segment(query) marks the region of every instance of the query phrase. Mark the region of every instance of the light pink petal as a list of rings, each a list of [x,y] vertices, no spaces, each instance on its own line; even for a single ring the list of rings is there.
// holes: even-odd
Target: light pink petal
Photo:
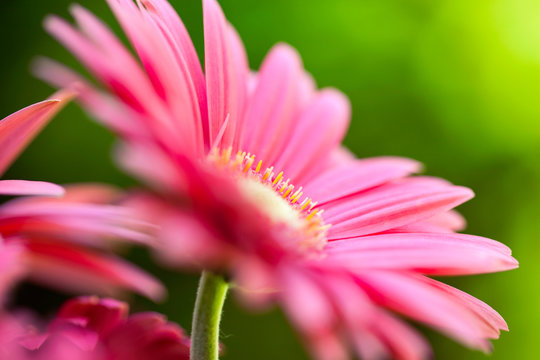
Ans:
[[[346,267],[360,271],[370,269],[409,270],[432,275],[461,275],[485,273],[508,270],[518,267],[518,263],[510,254],[510,250],[501,243],[488,239],[475,236],[459,234],[449,234],[403,233],[368,236],[330,242],[325,249],[327,256],[324,261],[331,266]]]
[[[425,221],[435,226],[452,231],[461,231],[465,229],[466,225],[466,221],[464,217],[456,211],[452,210],[447,212],[439,214]]]
[[[498,337],[498,332],[477,316],[475,312],[461,302],[455,301],[454,297],[425,283],[416,276],[410,276],[405,273],[381,272],[372,271],[368,273],[362,273],[359,278],[365,287],[370,291],[374,301],[395,311],[437,328],[448,335],[468,346],[486,351],[490,350],[490,344],[487,339]]]
[[[385,183],[394,180],[404,177],[420,170],[421,166],[418,162],[408,159],[403,158],[381,157],[347,162],[342,166],[337,166],[312,180],[308,181],[304,186],[304,192],[321,204],[366,190]]]
[[[407,179],[333,202],[327,204],[323,207],[325,211],[324,216],[326,222],[332,224],[328,235],[329,239],[347,238],[380,232],[410,224],[430,218],[440,213],[448,211],[473,197],[473,192],[469,189],[462,187],[448,185],[437,180],[418,178]]]
[[[53,95],[50,99],[27,107],[7,117],[0,121],[0,149],[2,149],[0,155],[0,175],[3,174],[8,167],[55,114],[71,99],[73,94],[67,90]]]
[[[283,170],[287,177],[295,183],[306,183],[310,168],[316,166],[342,141],[349,123],[350,113],[350,105],[348,99],[339,91],[331,89],[324,89],[318,93],[306,107],[305,111],[299,115],[296,126],[287,143],[275,164],[275,168]]]
[[[161,192],[166,191],[175,193],[185,191],[185,185],[182,180],[182,175],[171,158],[152,142],[139,141],[126,143],[122,143],[116,148],[115,155],[118,162],[125,170],[143,180],[151,186]]]
[[[61,186],[54,184],[45,182],[35,181],[13,180],[2,180],[0,183],[0,195],[34,195],[55,196],[59,196],[63,195],[65,191]]]
[[[257,76],[257,84],[251,97],[246,112],[246,125],[245,137],[242,144],[241,149],[255,154],[267,167],[273,165],[273,161],[281,150],[301,106],[305,106],[299,98],[300,87],[302,80],[302,65],[299,54],[288,45],[280,44],[274,47],[266,57]]]
[[[423,337],[414,329],[406,324],[401,320],[385,312],[380,311],[372,324],[372,330],[376,335],[389,349],[395,359],[402,360],[419,360],[431,358],[432,352],[429,345]]]
[[[212,145],[222,125],[229,116],[230,120],[221,142],[221,147],[226,148],[235,144],[244,113],[247,88],[247,78],[249,69],[245,67],[245,57],[243,47],[225,18],[216,0],[203,0],[205,51],[205,66],[208,108],[210,141]]]
[[[391,229],[383,232],[384,233],[451,233],[463,230],[466,226],[466,221],[456,210],[451,210],[437,215],[425,220]]]
[[[326,293],[311,279],[304,273],[292,268],[290,269],[282,269],[281,274],[283,290],[279,295],[282,303],[285,309],[292,321],[302,333],[309,337],[318,338],[328,333],[333,327],[336,320],[336,314],[332,304],[328,301]]]
[[[70,291],[87,293],[94,292],[110,295],[117,294],[119,289],[134,290],[154,300],[162,299],[165,294],[165,290],[159,281],[131,265],[118,258],[107,256],[95,251],[59,242],[32,240],[26,244],[27,249],[26,260],[30,270],[31,278],[41,283]]]

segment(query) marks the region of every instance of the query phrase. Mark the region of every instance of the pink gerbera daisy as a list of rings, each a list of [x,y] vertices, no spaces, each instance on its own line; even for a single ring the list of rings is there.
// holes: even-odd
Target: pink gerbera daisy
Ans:
[[[188,266],[228,274],[243,298],[256,306],[278,301],[304,337],[315,358],[333,360],[347,358],[350,347],[366,360],[394,356],[401,359],[419,359],[429,355],[429,347],[418,333],[394,313],[400,314],[431,326],[470,347],[485,350],[507,325],[498,313],[479,300],[428,276],[488,273],[516,268],[517,263],[506,246],[485,238],[454,233],[462,229],[465,221],[452,209],[473,197],[472,191],[440,179],[410,175],[420,170],[420,164],[409,159],[386,157],[359,160],[339,146],[349,124],[349,102],[337,89],[317,90],[311,77],[304,71],[298,54],[285,44],[276,45],[264,61],[258,73],[250,73],[242,43],[215,0],[204,0],[205,72],[181,20],[165,0],[107,0],[136,51],[142,66],[110,31],[89,12],[78,6],[71,8],[80,30],[53,16],[46,21],[46,28],[81,60],[106,90],[98,90],[78,75],[51,61],[40,62],[39,75],[58,86],[77,84],[84,107],[122,136],[123,144],[118,154],[121,164],[149,183],[153,189],[133,197],[132,205],[161,226],[154,235],[160,240],[157,250],[165,261],[175,266]],[[199,333],[199,323],[208,320],[202,310],[205,299],[223,297],[218,276],[204,272],[194,322],[192,359],[199,359],[199,343],[212,326]]]
[[[141,226],[133,220],[132,212],[122,206],[110,205],[119,194],[112,189],[95,185],[81,185],[64,188],[54,184],[44,182],[16,180],[0,180],[0,195],[42,195],[15,199],[0,205],[0,301],[4,298],[6,292],[15,281],[25,275],[36,281],[71,291],[84,292],[89,291],[110,294],[119,289],[133,289],[154,298],[161,296],[163,292],[162,286],[153,278],[118,258],[108,255],[99,249],[107,246],[112,240],[128,239],[132,241],[146,242],[146,237],[136,228]],[[60,110],[71,97],[70,92],[60,92],[50,99],[27,107],[0,121],[0,175],[55,113]]]
[[[190,342],[184,331],[176,324],[170,322],[162,315],[150,312],[139,313],[128,316],[128,304],[112,299],[89,296],[69,300],[61,308],[56,316],[48,325],[46,331],[40,332],[36,330],[35,325],[30,323],[21,316],[12,316],[4,315],[0,322],[0,355],[1,359],[20,360],[112,360],[146,360],[150,359],[169,360],[188,360]]]

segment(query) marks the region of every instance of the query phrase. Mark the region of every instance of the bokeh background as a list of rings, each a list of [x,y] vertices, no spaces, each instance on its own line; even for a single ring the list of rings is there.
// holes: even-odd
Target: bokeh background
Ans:
[[[477,197],[459,208],[469,221],[468,232],[497,239],[511,246],[522,266],[519,270],[505,273],[447,280],[489,303],[504,315],[511,329],[496,342],[491,359],[540,359],[538,327],[540,316],[540,244],[539,240],[540,184],[540,0],[268,0],[254,1],[220,0],[225,12],[244,40],[252,68],[257,68],[270,46],[282,40],[299,49],[307,68],[322,86],[334,86],[345,92],[353,103],[353,121],[345,144],[359,156],[392,155],[412,157],[423,162],[429,175],[440,176],[475,189]],[[34,142],[5,177],[46,180],[62,183],[97,181],[128,187],[135,183],[117,170],[109,157],[114,139],[108,132],[93,122],[75,105],[69,105]],[[47,55],[77,67],[71,56],[42,30],[42,19],[51,12],[67,17],[70,0],[0,0],[0,77],[1,81],[0,116],[4,116],[24,106],[45,98],[53,91],[30,74],[30,64],[36,55]],[[227,303],[222,331],[227,350],[226,359],[307,359],[296,336],[278,308],[263,314],[245,313],[232,297]],[[170,290],[169,300],[162,304],[153,304],[141,298],[132,298],[134,310],[148,308],[163,312],[189,330],[197,280],[195,275],[180,275],[157,268],[144,250],[132,250],[128,256],[163,278]],[[29,305],[45,316],[53,311],[65,295],[25,284],[18,290],[13,306]],[[198,48],[202,50],[202,18],[200,2],[196,0],[171,0],[188,27]],[[486,355],[468,350],[421,326],[432,342],[438,359],[485,359]],[[87,7],[118,29],[103,0],[79,0],[80,4]]]

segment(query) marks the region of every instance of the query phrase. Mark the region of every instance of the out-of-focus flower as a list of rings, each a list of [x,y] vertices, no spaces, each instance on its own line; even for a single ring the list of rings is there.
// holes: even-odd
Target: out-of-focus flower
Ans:
[[[26,275],[37,281],[72,291],[90,291],[108,294],[114,293],[118,288],[135,290],[154,298],[162,296],[163,289],[157,280],[118,258],[106,254],[104,250],[112,240],[127,239],[131,241],[145,242],[148,238],[140,232],[141,222],[134,221],[133,212],[121,206],[111,205],[119,195],[115,190],[106,187],[94,185],[81,185],[64,188],[51,183],[17,180],[1,180],[0,185],[0,195],[43,195],[16,199],[0,205],[0,301],[4,298],[6,292],[15,281]],[[0,175],[47,122],[72,97],[70,92],[65,91],[57,94],[50,99],[27,107],[0,121]]]
[[[45,331],[41,332],[26,319],[5,315],[0,322],[0,358],[16,360],[45,359],[66,360],[80,359],[87,360],[146,360],[150,359],[171,360],[188,360],[190,343],[189,339],[183,330],[177,324],[169,322],[163,315],[151,312],[139,313],[128,316],[128,304],[109,298],[100,299],[96,297],[81,297],[69,301],[64,304],[55,318],[47,326]]]
[[[77,85],[83,105],[99,119],[120,134],[124,143],[118,155],[122,164],[153,187],[153,192],[139,193],[130,204],[158,224],[159,252],[168,264],[229,273],[243,298],[256,306],[275,301],[282,304],[318,359],[346,359],[349,346],[365,359],[385,358],[416,359],[426,357],[430,349],[419,334],[392,313],[398,313],[429,325],[470,347],[489,350],[491,340],[508,327],[500,315],[482,301],[427,276],[479,274],[512,269],[518,266],[507,247],[490,239],[454,233],[464,227],[464,220],[451,209],[473,197],[472,191],[433,177],[411,177],[421,166],[413,160],[386,157],[359,160],[339,146],[349,124],[349,104],[344,95],[333,89],[316,90],[313,80],[303,69],[297,52],[285,45],[277,45],[265,59],[258,74],[250,73],[241,41],[214,0],[203,0],[205,44],[205,74],[183,23],[165,0],[108,0],[111,7],[141,60],[142,67],[116,37],[89,12],[78,6],[71,8],[80,30],[55,17],[47,19],[46,28],[72,51],[107,89],[103,92],[66,68],[48,60],[40,63],[37,73],[58,86]]]

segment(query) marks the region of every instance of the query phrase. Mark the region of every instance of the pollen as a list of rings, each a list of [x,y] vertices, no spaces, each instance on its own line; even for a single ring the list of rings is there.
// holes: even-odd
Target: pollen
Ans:
[[[264,169],[262,159],[255,163],[255,155],[241,151],[233,155],[230,147],[222,150],[214,148],[207,157],[207,161],[219,169],[228,171],[237,178],[242,192],[274,222],[284,224],[300,235],[300,248],[308,250],[312,249],[319,250],[326,244],[326,235],[330,225],[325,224],[321,215],[323,210],[316,207],[318,203],[304,195],[302,186],[297,187],[290,183],[290,179],[285,179],[283,171],[278,172],[271,166]]]

